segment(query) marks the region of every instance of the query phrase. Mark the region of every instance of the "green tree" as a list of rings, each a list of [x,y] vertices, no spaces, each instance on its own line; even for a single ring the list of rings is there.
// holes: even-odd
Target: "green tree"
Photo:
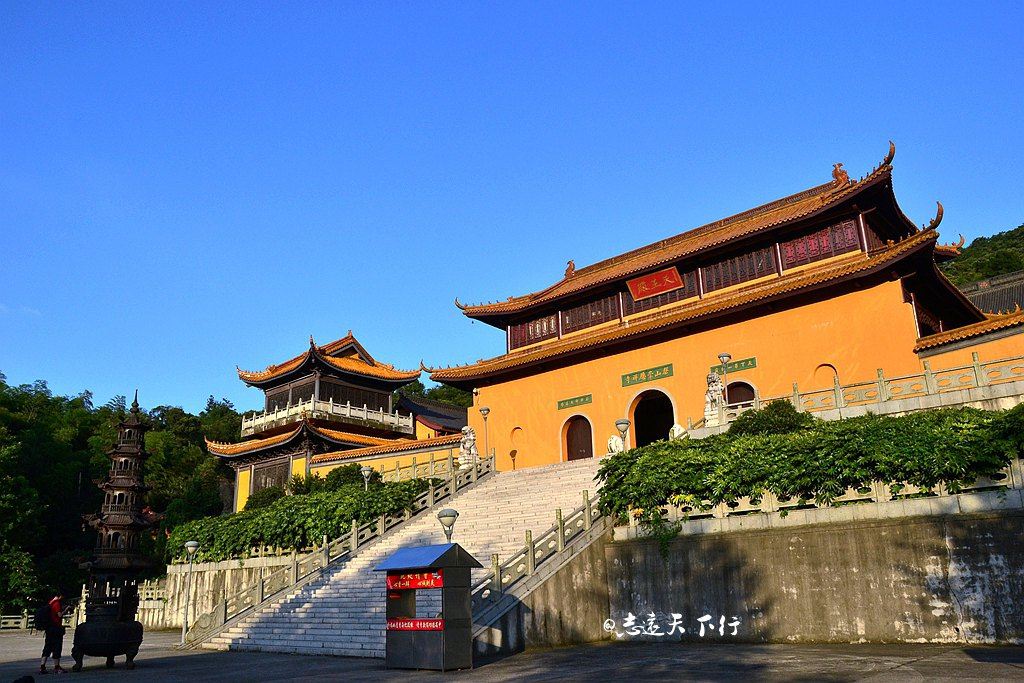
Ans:
[[[980,280],[1024,269],[1024,223],[1016,228],[987,237],[978,237],[953,260],[942,265],[942,270],[956,285],[964,285]]]

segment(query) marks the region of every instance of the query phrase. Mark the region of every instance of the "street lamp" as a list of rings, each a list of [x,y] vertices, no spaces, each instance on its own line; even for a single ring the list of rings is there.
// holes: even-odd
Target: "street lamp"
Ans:
[[[367,465],[363,465],[360,470],[361,473],[364,480],[364,491],[368,491],[368,486],[373,469]]]
[[[718,359],[720,360],[722,368],[723,376],[724,400],[725,405],[729,406],[728,392],[727,369],[727,364],[732,358],[731,354],[724,352],[718,355]]]
[[[482,416],[484,421],[485,443],[485,457],[489,457],[490,453],[489,444],[487,423],[487,419],[490,411],[489,407],[484,406],[479,409],[479,411]]]
[[[199,543],[195,541],[187,541],[184,545],[188,555],[189,563],[189,569],[187,579],[181,639],[181,645],[184,646],[188,625],[189,603],[190,603],[193,565],[194,557],[199,547]]]
[[[450,508],[446,508],[439,511],[437,515],[438,520],[442,526],[448,542],[451,543],[453,528],[459,514],[456,510]]]
[[[630,420],[625,418],[621,418],[615,421],[615,425],[621,436],[624,448],[628,449],[628,445],[626,441],[628,430],[630,426]]]

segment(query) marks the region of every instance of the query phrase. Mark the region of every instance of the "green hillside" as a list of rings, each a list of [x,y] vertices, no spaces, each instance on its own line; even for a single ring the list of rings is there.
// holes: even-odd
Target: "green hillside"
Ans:
[[[963,285],[991,277],[1024,269],[1024,223],[1016,228],[987,237],[976,238],[969,246],[963,249],[961,255],[941,267],[944,272],[956,285]]]

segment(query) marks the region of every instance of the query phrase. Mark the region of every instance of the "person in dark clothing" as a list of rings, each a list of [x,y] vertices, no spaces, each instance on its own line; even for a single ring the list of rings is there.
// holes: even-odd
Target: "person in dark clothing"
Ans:
[[[46,663],[49,656],[54,659],[53,673],[64,673],[65,671],[60,664],[65,629],[63,625],[63,592],[59,591],[49,602],[50,623],[45,630],[45,639],[41,659],[40,674],[47,674]]]

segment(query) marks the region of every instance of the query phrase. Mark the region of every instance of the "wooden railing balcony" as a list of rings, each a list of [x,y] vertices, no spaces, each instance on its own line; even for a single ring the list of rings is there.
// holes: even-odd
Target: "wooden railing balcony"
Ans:
[[[311,398],[311,399],[271,411],[266,411],[242,418],[241,436],[246,437],[305,418],[321,419],[333,421],[363,424],[367,423],[387,429],[408,434],[414,434],[413,416],[360,406],[355,406],[348,403],[343,404]]]

